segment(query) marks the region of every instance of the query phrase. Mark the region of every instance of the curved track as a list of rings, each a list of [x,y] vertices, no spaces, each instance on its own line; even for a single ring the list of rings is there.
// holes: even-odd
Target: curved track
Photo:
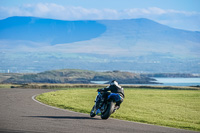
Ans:
[[[151,125],[132,122],[123,121],[114,119],[102,120],[98,117],[94,118],[89,118],[89,114],[85,114],[77,113],[65,110],[53,108],[40,104],[31,98],[35,95],[53,90],[31,89],[0,89],[0,98],[1,102],[0,107],[0,132],[11,133],[37,133],[42,132],[49,133],[53,133],[57,132],[60,133],[64,132],[75,133],[81,132],[82,133],[193,133],[193,131],[190,131],[172,128]]]

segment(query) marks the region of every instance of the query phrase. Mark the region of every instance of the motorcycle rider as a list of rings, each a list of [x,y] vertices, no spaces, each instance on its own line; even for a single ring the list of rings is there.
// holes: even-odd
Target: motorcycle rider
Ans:
[[[125,96],[124,93],[124,89],[120,86],[116,80],[112,80],[114,81],[111,81],[110,85],[105,88],[96,90],[99,92],[102,92],[103,91],[102,97],[103,97],[100,103],[100,109],[103,104],[104,102],[105,101],[107,100],[107,98],[112,97],[112,96],[116,98],[116,103],[115,110],[120,108],[120,104],[122,103]],[[111,92],[108,92],[109,91]]]

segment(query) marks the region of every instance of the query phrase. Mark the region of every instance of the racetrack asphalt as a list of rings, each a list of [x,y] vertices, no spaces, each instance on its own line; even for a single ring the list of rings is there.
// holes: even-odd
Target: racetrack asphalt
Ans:
[[[40,104],[31,98],[35,95],[40,94],[46,92],[53,91],[55,90],[37,89],[22,89],[15,88],[11,89],[0,89],[0,102],[1,100],[0,109],[0,132],[9,133],[200,133],[198,132],[172,128],[152,125],[125,121],[113,119],[103,120],[98,116],[94,118],[90,118],[89,114],[76,113],[71,111],[54,108]]]

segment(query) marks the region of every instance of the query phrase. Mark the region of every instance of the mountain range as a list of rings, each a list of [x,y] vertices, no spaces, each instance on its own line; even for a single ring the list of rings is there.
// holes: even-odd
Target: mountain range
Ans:
[[[85,20],[73,21],[57,20],[32,17],[11,17],[6,19],[0,20],[0,57],[1,63],[0,68],[0,72],[10,71],[11,72],[38,72],[55,69],[73,68],[74,69],[105,70],[128,70],[138,72],[169,72],[192,73],[196,73],[200,72],[200,31],[188,31],[169,27],[148,19],[142,18],[136,19],[114,20]]]

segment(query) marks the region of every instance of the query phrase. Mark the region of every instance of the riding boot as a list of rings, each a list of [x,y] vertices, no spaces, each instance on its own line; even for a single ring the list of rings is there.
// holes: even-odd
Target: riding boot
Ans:
[[[120,105],[115,105],[115,107],[114,107],[117,111],[120,107]]]

